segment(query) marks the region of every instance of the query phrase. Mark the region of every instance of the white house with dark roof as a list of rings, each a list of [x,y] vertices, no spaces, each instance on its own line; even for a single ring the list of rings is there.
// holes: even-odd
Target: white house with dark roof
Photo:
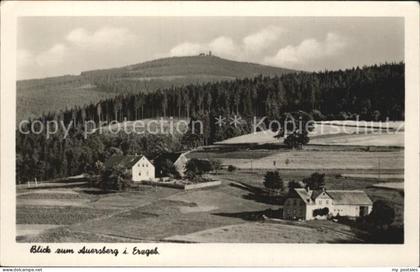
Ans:
[[[307,188],[295,188],[286,200],[283,206],[283,219],[298,219],[309,220],[317,218],[318,219],[322,219],[327,217],[327,215],[335,216],[339,215],[341,216],[358,217],[367,215],[371,212],[373,203],[366,193],[364,191],[356,190],[310,190]]]
[[[123,169],[131,173],[133,182],[138,182],[146,180],[151,180],[155,179],[155,167],[145,156],[141,155],[130,155],[122,156],[116,155],[108,159],[105,163],[105,168],[114,168],[118,167]]]

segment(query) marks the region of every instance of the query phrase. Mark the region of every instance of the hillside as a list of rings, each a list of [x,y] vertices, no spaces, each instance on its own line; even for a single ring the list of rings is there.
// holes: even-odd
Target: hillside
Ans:
[[[234,61],[225,59],[215,56],[190,56],[186,57],[179,57],[165,58],[119,68],[82,72],[82,75],[90,77],[105,76],[118,76],[121,78],[129,78],[132,80],[170,79],[192,76],[195,77],[206,76],[225,79],[229,79],[249,77],[253,77],[260,74],[273,76],[276,75],[281,75],[288,72],[292,72],[292,70],[251,63]]]
[[[179,57],[165,58],[127,66],[109,69],[86,71],[78,75],[70,75],[40,79],[22,80],[17,82],[17,121],[27,118],[36,117],[46,112],[61,110],[75,106],[81,106],[121,94],[121,88],[127,93],[148,92],[161,88],[167,88],[189,84],[230,80],[260,75],[273,76],[293,72],[293,70],[242,62],[233,61],[213,56],[191,56],[189,57]]]

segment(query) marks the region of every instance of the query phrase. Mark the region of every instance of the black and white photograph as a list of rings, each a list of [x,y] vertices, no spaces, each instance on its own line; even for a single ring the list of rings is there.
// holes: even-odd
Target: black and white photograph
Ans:
[[[111,244],[150,243],[155,245],[146,255],[158,254],[159,244],[303,244],[404,245],[407,241],[406,219],[407,213],[407,149],[418,149],[418,143],[407,142],[407,129],[406,30],[404,16],[180,16],[20,16],[16,18],[16,44],[15,119],[13,157],[15,197],[15,230],[13,240],[18,244],[83,243],[82,254],[103,253],[89,243]]]

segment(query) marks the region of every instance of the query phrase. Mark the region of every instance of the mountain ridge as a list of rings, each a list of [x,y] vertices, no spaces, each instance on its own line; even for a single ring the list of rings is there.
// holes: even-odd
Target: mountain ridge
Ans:
[[[61,110],[71,107],[84,105],[121,94],[112,85],[124,84],[127,93],[145,92],[191,84],[197,84],[254,77],[259,75],[268,76],[279,76],[297,71],[289,69],[248,62],[243,62],[226,59],[216,56],[187,56],[162,58],[113,68],[86,70],[77,75],[65,75],[53,77],[19,80],[17,82],[17,121],[27,118],[34,118],[45,112]],[[112,87],[104,88],[105,84]]]
[[[144,62],[124,66],[115,68],[105,69],[97,69],[81,72],[81,75],[88,75],[115,72],[123,72],[131,74],[138,74],[140,70],[147,76],[155,75],[154,73],[160,72],[160,74],[164,73],[172,75],[181,74],[192,74],[207,72],[202,70],[212,68],[216,65],[222,68],[228,66],[234,69],[229,71],[223,68],[223,75],[238,76],[242,77],[247,76],[254,76],[259,74],[272,75],[279,75],[291,72],[296,72],[295,70],[284,68],[265,65],[256,63],[231,60],[212,55],[212,56],[207,55],[205,56],[185,56],[161,58]],[[162,67],[175,69],[176,68],[183,68],[187,70],[179,70],[175,71],[171,70],[161,70]],[[221,74],[220,71],[212,71],[212,74]],[[191,68],[195,68],[192,72]]]

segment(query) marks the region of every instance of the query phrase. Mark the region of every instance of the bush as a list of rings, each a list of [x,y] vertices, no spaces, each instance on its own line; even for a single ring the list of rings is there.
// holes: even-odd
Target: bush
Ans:
[[[132,184],[129,174],[126,173],[123,169],[119,168],[111,168],[103,171],[100,182],[98,184],[100,188],[104,191],[115,190],[123,190],[128,188]]]
[[[205,160],[193,158],[188,161],[186,165],[185,173],[186,177],[191,178],[189,179],[199,176],[203,175],[205,173],[213,170],[213,166],[211,162],[209,160]]]
[[[329,210],[326,206],[325,208],[319,209],[317,209],[313,210],[313,215],[314,217],[319,216],[325,216],[329,214]]]
[[[373,203],[373,207],[372,211],[368,216],[368,221],[374,224],[375,227],[381,229],[385,226],[388,227],[391,225],[395,218],[395,212],[393,208],[388,205],[388,204],[381,200],[378,200]]]
[[[212,168],[211,171],[218,170],[220,170],[222,168],[222,164],[220,160],[211,159],[210,161],[211,167]]]
[[[288,182],[288,186],[289,192],[293,191],[296,188],[300,188],[302,187],[300,182],[298,182],[294,180]]]
[[[284,141],[284,144],[289,148],[294,148],[301,149],[303,145],[305,145],[309,143],[309,138],[307,132],[302,133],[296,132],[294,132],[286,137]]]
[[[195,176],[191,178],[190,177],[190,181],[193,183],[200,183],[212,181],[208,178],[206,178],[202,176]]]
[[[231,165],[229,165],[227,169],[229,172],[234,172],[237,168],[235,166]]]
[[[321,121],[326,120],[326,116],[322,114],[319,110],[313,110],[311,113],[312,116],[315,121]]]

